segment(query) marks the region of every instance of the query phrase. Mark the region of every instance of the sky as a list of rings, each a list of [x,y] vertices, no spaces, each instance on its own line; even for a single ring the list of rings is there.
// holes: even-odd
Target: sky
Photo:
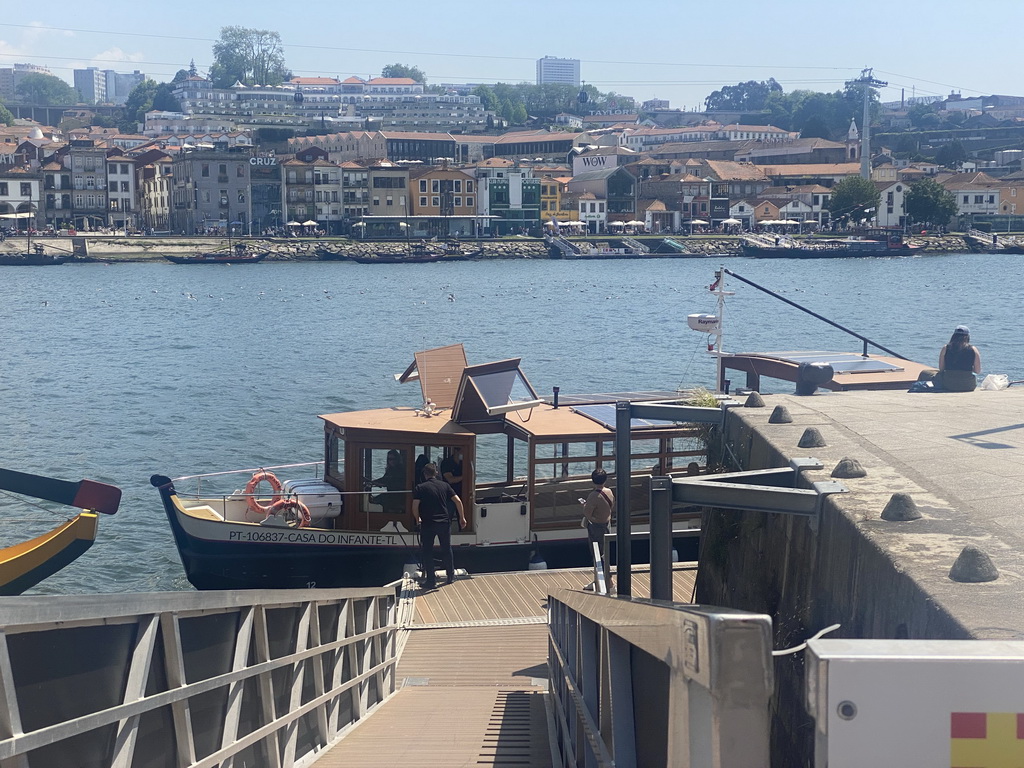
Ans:
[[[309,2],[294,6],[278,2],[219,3],[179,0],[171,5],[109,0],[97,5],[74,0],[51,0],[39,6],[20,1],[7,10],[0,25],[0,68],[23,62],[47,66],[53,74],[72,82],[72,69],[92,66],[124,72],[139,70],[160,83],[193,60],[201,73],[212,63],[212,46],[223,26],[234,25],[279,32],[289,69],[300,76],[375,77],[386,64],[399,63],[419,67],[432,85],[447,82],[535,82],[535,60],[546,55],[581,59],[581,78],[599,89],[635,97],[667,99],[675,109],[698,110],[711,91],[743,81],[774,78],[787,90],[835,91],[867,67],[890,85],[881,90],[883,102],[918,96],[1024,94],[1016,58],[1024,25],[1024,3],[1020,0],[975,0],[971,3],[876,0],[767,3],[762,0],[733,0],[727,4],[692,0],[634,5],[606,0],[521,0],[515,3],[406,0],[367,3]]]

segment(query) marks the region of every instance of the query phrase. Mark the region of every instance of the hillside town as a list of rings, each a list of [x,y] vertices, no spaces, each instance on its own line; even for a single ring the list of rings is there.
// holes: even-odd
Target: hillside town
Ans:
[[[921,129],[921,102],[873,103],[870,144],[863,140],[864,119],[853,116],[843,137],[823,138],[777,127],[744,110],[679,111],[660,99],[638,104],[624,96],[609,104],[593,105],[580,81],[579,61],[546,57],[537,61],[537,85],[555,83],[580,89],[576,110],[514,124],[486,104],[471,83],[430,87],[411,77],[293,77],[273,87],[241,83],[221,88],[192,65],[169,90],[179,109],[147,110],[132,134],[99,118],[123,104],[146,78],[141,72],[75,70],[75,85],[84,103],[60,110],[16,107],[17,76],[44,70],[28,63],[0,70],[0,97],[12,107],[12,125],[0,126],[0,211],[8,228],[58,232],[111,230],[128,233],[386,237],[539,235],[554,232],[600,235],[625,232],[678,233],[757,230],[767,223],[787,223],[800,232],[861,225],[905,229],[914,223],[904,200],[913,183],[926,179],[939,184],[956,202],[949,226],[1024,230],[1017,202],[1024,194],[1024,97],[963,98],[955,93],[924,105],[937,128]],[[867,178],[877,191],[877,206],[859,211],[837,210],[831,198],[837,185],[850,178]]]

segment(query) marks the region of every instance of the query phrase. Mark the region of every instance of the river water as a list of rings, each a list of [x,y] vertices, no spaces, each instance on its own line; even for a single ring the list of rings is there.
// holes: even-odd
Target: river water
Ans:
[[[255,266],[180,266],[158,263],[68,265],[48,268],[6,267],[0,273],[0,466],[75,480],[86,477],[119,485],[125,493],[117,516],[101,519],[99,540],[86,555],[30,592],[40,594],[189,589],[150,474],[173,476],[322,459],[322,414],[357,408],[419,404],[419,387],[394,382],[417,350],[463,341],[471,364],[521,356],[523,370],[539,393],[576,393],[714,385],[714,359],[706,353],[707,337],[686,328],[686,314],[715,311],[715,298],[707,289],[719,264],[913,359],[933,364],[956,324],[968,324],[986,370],[1024,379],[1024,335],[1017,326],[1024,297],[1021,257],[1000,255],[928,255],[910,258],[827,260],[676,259],[629,261],[501,261],[411,265],[359,265],[352,263],[265,263]],[[860,342],[738,281],[727,279],[725,350],[820,349],[860,351]],[[54,526],[53,515],[0,496],[2,542],[18,541]]]

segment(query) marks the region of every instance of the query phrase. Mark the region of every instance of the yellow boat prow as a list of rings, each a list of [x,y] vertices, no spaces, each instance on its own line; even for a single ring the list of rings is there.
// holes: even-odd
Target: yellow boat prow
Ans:
[[[0,595],[8,596],[20,594],[72,562],[92,546],[98,530],[98,516],[95,512],[85,511],[65,523],[44,534],[29,540],[0,550]]]

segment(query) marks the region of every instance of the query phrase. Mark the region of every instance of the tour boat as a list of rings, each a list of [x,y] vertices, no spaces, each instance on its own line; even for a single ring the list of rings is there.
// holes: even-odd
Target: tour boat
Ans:
[[[799,240],[785,235],[773,236],[753,234],[744,235],[740,245],[742,255],[757,258],[830,258],[911,255],[921,251],[921,246],[905,242],[899,233],[883,233],[878,236]]]
[[[245,264],[258,263],[265,259],[268,254],[268,251],[257,251],[252,249],[245,243],[235,243],[223,249],[212,251],[201,251],[191,254],[184,255],[164,254],[164,258],[176,264]]]
[[[461,491],[469,525],[452,533],[456,566],[472,573],[527,569],[542,561],[549,567],[582,566],[593,562],[582,523],[582,501],[592,489],[591,472],[602,465],[614,479],[615,402],[679,402],[687,396],[676,392],[617,393],[589,396],[540,398],[521,370],[519,358],[469,366],[461,343],[417,353],[409,368],[395,378],[400,382],[419,381],[422,397],[417,404],[323,415],[325,453],[323,463],[265,467],[176,478],[155,474],[150,481],[159,491],[188,580],[199,589],[338,587],[381,585],[400,577],[417,558],[419,545],[413,522],[411,492],[426,462],[440,463],[458,447],[463,455]],[[636,532],[647,530],[651,474],[692,474],[703,470],[705,451],[701,425],[635,420],[631,427],[631,525]],[[694,509],[673,509],[674,527],[699,525]],[[696,557],[696,538],[680,536],[677,548],[684,557]],[[647,542],[639,535],[632,546],[637,563],[645,557]]]
[[[42,244],[36,244],[24,251],[16,252],[0,252],[0,266],[39,266],[64,264],[71,259],[71,254],[65,252],[57,253],[46,251]]]
[[[82,509],[81,513],[44,534],[22,542],[0,549],[0,596],[18,595],[68,565],[90,548],[94,541],[98,530],[98,513],[114,514],[119,506],[121,490],[113,486],[89,480],[72,482],[0,468],[0,490]]]

